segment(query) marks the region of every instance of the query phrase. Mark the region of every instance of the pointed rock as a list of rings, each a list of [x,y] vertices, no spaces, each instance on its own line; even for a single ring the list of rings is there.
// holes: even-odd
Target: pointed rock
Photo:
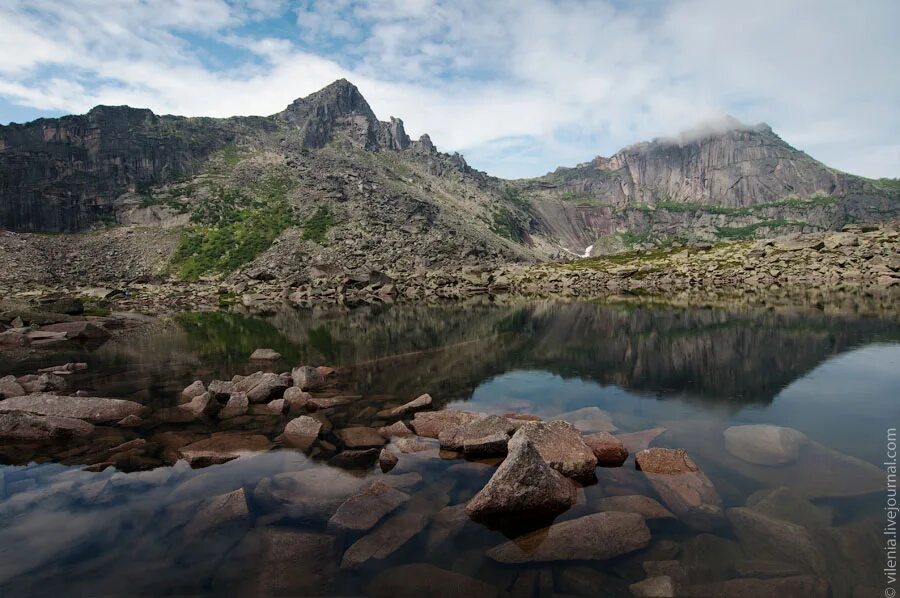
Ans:
[[[566,476],[578,479],[588,479],[595,475],[597,460],[592,451],[584,442],[580,433],[571,423],[556,420],[548,422],[529,422],[520,427],[509,442],[508,449],[511,453],[521,442],[529,441],[549,465]]]
[[[408,495],[381,482],[375,482],[360,493],[350,497],[339,507],[328,523],[328,529],[336,531],[349,532],[360,532],[369,530],[373,527],[385,516],[410,499]]]
[[[286,426],[282,437],[285,444],[289,446],[303,450],[308,450],[317,439],[322,428],[322,423],[316,419],[309,416],[299,416],[289,422]]]
[[[475,520],[487,522],[502,522],[507,520],[548,517],[564,512],[574,504],[576,499],[576,489],[574,484],[547,464],[530,441],[525,440],[517,445],[498,468],[483,489],[470,500],[466,507],[467,513]]]

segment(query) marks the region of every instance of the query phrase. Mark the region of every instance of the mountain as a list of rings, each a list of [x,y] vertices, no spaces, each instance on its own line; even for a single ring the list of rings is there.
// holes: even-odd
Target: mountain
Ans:
[[[471,168],[460,155],[438,152],[427,135],[412,141],[398,118],[380,122],[356,86],[341,79],[268,117],[196,118],[157,115],[146,109],[100,106],[85,114],[0,126],[0,228],[21,232],[79,232],[117,225],[134,225],[126,236],[115,229],[104,237],[103,255],[128,255],[129,259],[106,260],[107,271],[141,272],[141,257],[152,247],[154,269],[168,263],[166,273],[191,278],[240,270],[255,276],[309,276],[319,270],[375,268],[412,271],[489,262],[539,261],[573,254],[602,253],[669,242],[737,238],[782,232],[839,228],[846,223],[878,221],[897,217],[900,192],[893,181],[872,181],[833,170],[784,142],[767,125],[747,126],[732,120],[709,129],[633,145],[613,155],[532,179],[504,181]],[[78,237],[86,256],[46,265],[82,274],[98,267],[88,240]],[[67,256],[67,251],[38,248],[38,254]],[[52,243],[38,235],[29,244]]]

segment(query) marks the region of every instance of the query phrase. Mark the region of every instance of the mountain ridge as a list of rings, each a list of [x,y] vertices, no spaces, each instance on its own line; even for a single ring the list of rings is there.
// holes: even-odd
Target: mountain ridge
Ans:
[[[236,230],[249,215],[277,211],[285,215],[243,254],[244,268],[289,270],[293,254],[309,256],[316,262],[334,262],[348,268],[388,264],[409,269],[490,261],[538,261],[610,252],[669,243],[837,229],[847,223],[884,221],[898,216],[899,190],[831,169],[780,139],[768,125],[725,120],[725,131],[688,131],[684,135],[628,145],[612,155],[529,179],[505,180],[471,168],[460,154],[440,153],[426,134],[413,141],[399,118],[380,121],[357,87],[343,78],[269,116],[236,116],[223,119],[158,115],[145,108],[98,106],[87,113],[0,127],[0,227],[22,232],[78,232],[112,224],[185,228],[185,240],[195,245],[224,226],[242,239],[253,231]],[[273,177],[284,182],[275,205],[268,190]],[[224,219],[209,221],[210,208],[225,209]],[[306,232],[313,221],[326,225],[315,233]],[[231,258],[226,275],[241,260]]]

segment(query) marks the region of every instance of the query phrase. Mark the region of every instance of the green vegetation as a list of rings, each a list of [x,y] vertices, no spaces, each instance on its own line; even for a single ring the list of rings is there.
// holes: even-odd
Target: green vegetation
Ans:
[[[521,242],[524,238],[527,229],[511,211],[504,207],[501,207],[492,213],[492,219],[491,230],[495,233],[514,242]]]
[[[765,209],[783,207],[797,209],[828,205],[840,202],[842,198],[826,195],[819,195],[805,198],[796,198],[792,197],[760,204],[735,208],[703,204],[692,202],[680,202],[666,198],[658,199],[654,205],[644,204],[632,204],[630,208],[645,212],[653,212],[659,210],[671,212],[698,212],[734,216],[748,216]]]
[[[294,185],[294,181],[282,173],[267,177],[246,191],[220,187],[213,190],[208,198],[197,203],[191,215],[191,225],[186,229],[173,258],[173,265],[182,278],[192,281],[207,273],[228,273],[253,259],[268,248],[271,244],[293,221],[287,195]]]
[[[900,191],[900,178],[880,178],[878,179],[872,179],[872,181],[878,188],[889,191]]]
[[[587,193],[581,192],[565,192],[560,195],[561,200],[581,206],[600,206],[604,205],[599,199]]]
[[[333,216],[327,206],[320,206],[314,215],[309,218],[303,225],[303,239],[312,241],[322,246],[326,239],[326,233],[334,224]]]
[[[772,220],[764,221],[740,227],[718,227],[717,232],[718,236],[726,239],[739,240],[745,240],[753,237],[757,230],[761,228],[773,229],[788,226],[795,226],[802,225],[805,223],[778,219]]]
[[[527,209],[529,207],[529,203],[522,193],[520,189],[508,185],[504,187],[500,197],[502,201]]]

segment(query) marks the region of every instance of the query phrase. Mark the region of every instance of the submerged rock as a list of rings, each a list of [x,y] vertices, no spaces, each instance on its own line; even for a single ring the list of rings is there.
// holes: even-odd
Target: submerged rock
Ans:
[[[39,415],[21,411],[7,411],[0,413],[0,440],[13,442],[28,441],[49,441],[90,436],[94,430],[93,425],[83,420],[63,417]]]
[[[384,426],[378,429],[378,433],[386,439],[389,439],[396,436],[403,437],[415,435],[402,421],[398,421],[388,426]]]
[[[526,440],[516,445],[485,486],[467,504],[466,511],[473,519],[486,522],[534,518],[552,517],[569,509],[576,501],[576,487],[572,482],[547,464],[530,441]]]
[[[413,563],[387,569],[378,574],[370,586],[368,595],[374,598],[419,598],[426,596],[433,598],[497,598],[502,595],[494,586],[456,572],[448,571],[427,563]]]
[[[299,471],[286,472],[261,480],[254,489],[253,497],[263,510],[281,513],[287,518],[296,520],[317,522],[329,519],[348,498],[359,491],[366,481],[335,468],[321,466]]]
[[[598,462],[593,452],[583,441],[582,436],[574,426],[568,422],[556,420],[548,422],[529,422],[520,427],[509,442],[508,449],[511,453],[522,443],[527,441],[531,443],[545,462],[564,475],[578,479],[592,478]]]
[[[361,532],[371,529],[385,516],[410,499],[409,495],[393,488],[382,482],[374,482],[363,491],[347,499],[329,520],[328,528],[332,530]]]
[[[232,492],[210,498],[202,502],[197,509],[195,514],[185,529],[186,536],[199,538],[209,532],[227,525],[242,521],[246,521],[249,517],[249,512],[245,490],[241,488]]]
[[[6,376],[0,379],[0,399],[16,397],[22,396],[26,394],[25,390],[16,380],[15,376]]]
[[[749,554],[762,554],[771,555],[785,561],[803,566],[816,573],[822,575],[827,573],[826,562],[818,544],[807,529],[800,525],[759,513],[745,507],[729,508],[727,512],[728,519],[745,552]]]
[[[806,575],[773,579],[734,579],[714,583],[695,585],[688,588],[688,595],[712,598],[756,598],[763,596],[782,598],[827,598],[831,595],[828,582],[813,576]]]
[[[369,448],[371,449],[353,450],[348,450],[342,451],[331,458],[329,462],[332,466],[350,469],[367,469],[373,466],[377,460],[380,452],[379,448]]]
[[[340,567],[344,569],[356,569],[372,559],[379,560],[385,559],[422,531],[428,523],[428,519],[424,514],[413,511],[408,511],[393,516],[385,521],[372,532],[353,543],[346,551],[343,556]]]
[[[93,423],[116,422],[130,415],[140,415],[144,410],[143,406],[132,401],[94,397],[61,396],[43,393],[34,394],[6,399],[0,402],[0,412],[7,411],[26,411],[42,415],[81,419]]]
[[[731,455],[751,463],[774,466],[786,464],[797,460],[801,447],[809,442],[806,435],[792,428],[769,425],[744,425],[730,427],[724,431],[725,445],[726,449]]]
[[[610,512],[593,514],[559,523],[530,533],[490,549],[487,554],[491,559],[503,563],[519,563],[579,560],[603,560],[626,554],[645,547],[649,544],[651,536],[642,516],[635,513]]]
[[[581,409],[576,410],[557,415],[554,419],[569,422],[577,429],[583,433],[606,432],[610,433],[617,432],[618,428],[613,424],[612,419],[606,412],[596,407],[586,407]]]
[[[631,495],[627,496],[612,496],[599,499],[596,504],[597,508],[602,511],[612,511],[638,513],[648,520],[659,519],[674,519],[675,515],[654,499],[641,495]]]
[[[723,510],[721,498],[711,482],[683,449],[652,448],[641,451],[636,454],[636,465],[639,470],[644,472],[667,506],[683,521],[692,528],[705,531],[713,529],[723,522]]]

